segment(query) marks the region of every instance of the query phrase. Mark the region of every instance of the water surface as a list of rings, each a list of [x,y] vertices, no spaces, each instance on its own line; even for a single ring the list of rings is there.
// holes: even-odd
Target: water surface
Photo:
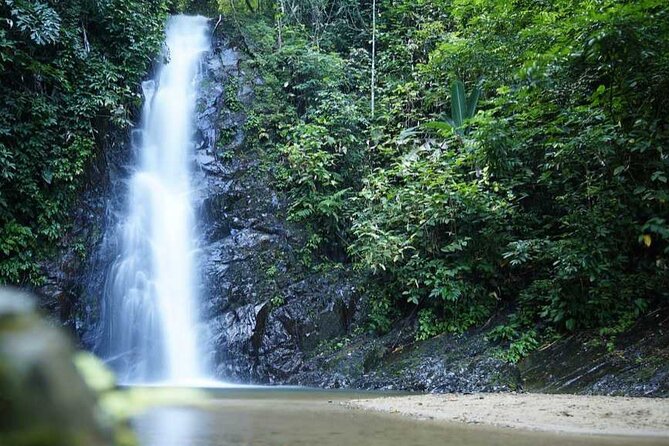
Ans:
[[[313,445],[318,446],[355,446],[359,445],[378,446],[531,446],[658,445],[667,444],[666,439],[568,435],[527,432],[476,425],[447,424],[426,420],[415,420],[391,414],[381,414],[343,407],[342,402],[351,399],[384,396],[378,393],[339,392],[284,388],[223,389],[213,393],[210,399],[196,407],[165,407],[155,409],[135,419],[133,423],[143,446],[223,446],[242,445],[265,446]]]

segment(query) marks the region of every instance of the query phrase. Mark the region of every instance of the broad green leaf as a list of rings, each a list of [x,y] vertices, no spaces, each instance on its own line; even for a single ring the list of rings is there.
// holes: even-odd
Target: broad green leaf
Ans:
[[[456,80],[452,83],[451,90],[451,99],[452,119],[455,127],[458,128],[463,125],[467,111],[465,91],[464,83],[460,80]]]
[[[476,86],[468,98],[467,104],[467,108],[466,115],[467,119],[471,118],[475,115],[478,101],[481,93],[481,90]]]

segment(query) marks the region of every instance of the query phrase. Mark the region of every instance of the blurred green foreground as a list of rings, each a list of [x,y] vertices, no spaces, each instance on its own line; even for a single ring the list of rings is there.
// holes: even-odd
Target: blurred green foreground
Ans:
[[[113,374],[95,357],[87,353],[77,353],[66,335],[59,329],[48,324],[37,315],[33,297],[25,292],[9,288],[0,288],[0,445],[23,446],[66,446],[137,445],[136,440],[127,421],[129,417],[150,406],[160,403],[186,403],[195,401],[202,396],[196,391],[156,389],[117,389]]]

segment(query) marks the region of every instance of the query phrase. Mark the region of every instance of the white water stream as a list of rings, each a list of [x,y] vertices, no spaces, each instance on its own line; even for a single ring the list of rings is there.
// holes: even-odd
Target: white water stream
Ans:
[[[196,80],[202,55],[210,49],[209,23],[205,17],[173,16],[167,24],[165,62],[159,67],[155,79],[142,84],[145,100],[142,115],[142,127],[136,139],[137,167],[129,182],[127,209],[117,228],[118,255],[107,276],[102,311],[101,354],[119,375],[122,382],[135,384],[166,383],[178,385],[195,384],[206,376],[198,346],[198,298],[194,281],[194,257],[196,249],[190,172],[193,126],[196,96]]]

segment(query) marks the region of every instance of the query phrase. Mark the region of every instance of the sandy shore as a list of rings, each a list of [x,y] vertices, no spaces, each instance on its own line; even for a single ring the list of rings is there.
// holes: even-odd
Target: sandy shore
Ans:
[[[475,394],[471,395],[425,395],[354,400],[344,403],[346,407],[399,414],[416,418],[450,422],[479,423],[496,426],[541,431],[586,434],[649,436],[669,436],[669,399],[631,398],[594,396],[530,394]]]

